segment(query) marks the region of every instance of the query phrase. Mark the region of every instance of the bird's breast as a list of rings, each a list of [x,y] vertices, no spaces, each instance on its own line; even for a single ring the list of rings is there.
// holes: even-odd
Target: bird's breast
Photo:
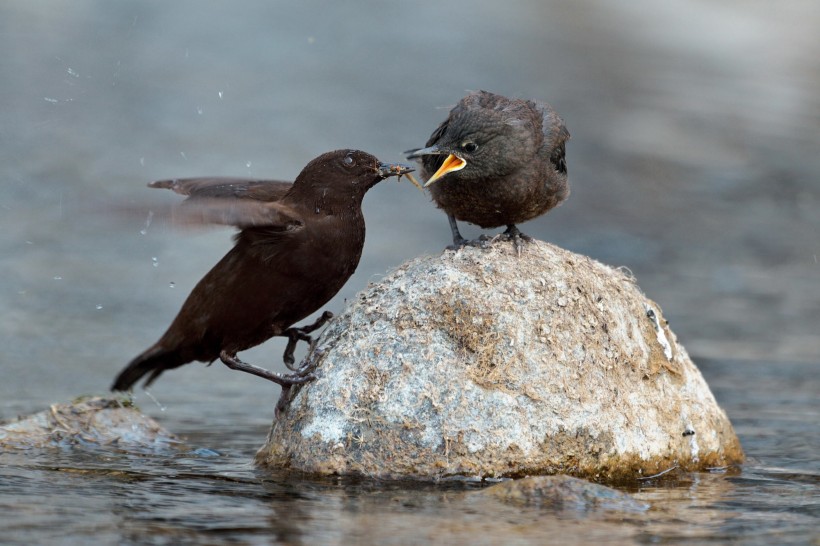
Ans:
[[[306,276],[321,275],[339,277],[343,278],[342,283],[352,274],[359,262],[365,239],[365,230],[363,218],[359,215],[330,216],[306,226],[303,236],[303,242],[298,251],[305,257],[302,263],[306,266],[303,272]]]
[[[566,193],[566,182],[536,173],[520,171],[503,177],[468,179],[454,177],[444,178],[430,186],[431,195],[437,206],[457,219],[478,225],[483,228],[492,228],[524,222],[545,213],[562,201]]]

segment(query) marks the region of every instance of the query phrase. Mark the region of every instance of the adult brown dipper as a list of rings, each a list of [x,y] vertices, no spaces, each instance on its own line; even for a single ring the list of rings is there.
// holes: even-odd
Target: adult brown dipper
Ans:
[[[293,183],[273,181],[209,178],[152,182],[151,187],[168,188],[190,197],[175,211],[175,218],[185,223],[216,223],[239,227],[235,245],[196,285],[167,331],[156,343],[129,363],[115,379],[111,390],[128,390],[147,374],[146,387],[165,371],[193,361],[212,362],[218,358],[230,368],[253,374],[279,384],[284,390],[276,409],[281,409],[290,386],[311,380],[313,376],[306,371],[295,368],[293,352],[298,339],[311,342],[310,333],[333,316],[327,311],[312,325],[296,329],[291,326],[316,311],[334,296],[354,272],[359,262],[365,238],[365,223],[361,208],[363,198],[368,189],[387,177],[400,176],[413,170],[406,165],[381,163],[373,156],[362,151],[338,150],[320,156],[308,163]],[[280,374],[243,362],[237,356],[238,352],[258,345],[275,335],[290,338],[284,356],[286,366],[297,373]]]
[[[484,91],[469,93],[450,111],[449,115],[430,136],[424,148],[409,150],[407,158],[420,160],[422,175],[435,203],[447,214],[453,237],[453,248],[478,242],[465,240],[458,231],[457,220],[473,223],[485,229],[506,226],[505,234],[520,252],[522,241],[531,239],[520,232],[516,225],[542,215],[565,200],[569,194],[564,144],[570,137],[563,121],[547,103],[534,100],[511,99]]]

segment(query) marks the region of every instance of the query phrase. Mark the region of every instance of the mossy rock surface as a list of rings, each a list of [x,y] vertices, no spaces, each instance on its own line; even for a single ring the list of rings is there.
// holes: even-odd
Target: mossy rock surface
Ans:
[[[315,351],[308,356],[318,379],[294,391],[290,405],[273,425],[267,444],[257,453],[257,463],[315,473],[400,478],[437,479],[450,476],[505,477],[559,473],[604,480],[632,479],[674,468],[696,470],[742,462],[743,453],[735,433],[701,375],[664,320],[660,307],[645,297],[629,274],[538,240],[527,244],[519,257],[507,241],[497,241],[488,248],[466,248],[411,260],[361,292],[321,335]]]

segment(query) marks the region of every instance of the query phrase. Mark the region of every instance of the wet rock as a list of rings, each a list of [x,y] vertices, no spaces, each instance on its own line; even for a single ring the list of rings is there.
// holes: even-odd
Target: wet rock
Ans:
[[[482,490],[478,494],[489,496],[510,504],[582,511],[601,509],[606,510],[635,511],[645,511],[649,506],[632,498],[629,494],[598,484],[564,475],[541,476],[505,481]]]
[[[732,427],[697,369],[664,320],[660,307],[645,297],[629,274],[540,241],[527,244],[519,258],[510,244],[499,240],[488,249],[466,248],[411,260],[360,293],[320,336],[316,350],[307,357],[318,379],[294,391],[290,406],[274,424],[266,445],[257,453],[257,463],[315,473],[437,479],[449,476],[513,477],[562,473],[602,480],[632,479],[670,469],[695,470],[741,462],[744,456]]]
[[[168,448],[179,443],[177,437],[161,427],[158,423],[135,408],[127,396],[113,398],[91,397],[77,399],[71,403],[51,405],[48,410],[0,423],[0,449],[34,449],[52,447],[66,447],[75,445],[154,450]]]

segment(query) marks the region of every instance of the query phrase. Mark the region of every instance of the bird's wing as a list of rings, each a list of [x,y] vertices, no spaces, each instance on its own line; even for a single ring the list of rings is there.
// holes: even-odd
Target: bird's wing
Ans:
[[[438,142],[447,130],[449,125],[449,116],[447,120],[446,118],[431,135],[427,142],[426,141],[425,147],[429,147],[432,146]]]
[[[423,168],[423,176],[427,178],[431,177],[441,166],[444,162],[447,156],[445,155],[426,155],[419,158]],[[438,143],[449,127],[449,116],[437,128],[431,135],[424,146],[429,147]]]
[[[250,199],[231,199],[208,197],[199,197],[195,199],[190,198],[173,210],[172,219],[174,223],[189,226],[209,224],[230,225],[241,229],[260,228],[267,233],[280,233],[293,232],[302,228],[303,222],[299,214],[291,208],[279,202],[267,202]]]
[[[541,148],[543,152],[549,152],[549,160],[557,171],[563,174],[567,174],[567,169],[565,156],[566,152],[566,141],[570,139],[570,134],[566,127],[562,118],[554,111],[550,105],[542,101],[532,100],[531,103],[538,114],[541,118],[541,125],[544,138],[543,144]]]
[[[292,183],[274,180],[265,180],[224,177],[204,177],[200,178],[173,179],[156,181],[149,184],[149,187],[156,188],[170,189],[179,194],[188,196],[188,200],[208,198],[217,199],[247,199],[259,201],[276,201],[282,198],[292,185]]]

